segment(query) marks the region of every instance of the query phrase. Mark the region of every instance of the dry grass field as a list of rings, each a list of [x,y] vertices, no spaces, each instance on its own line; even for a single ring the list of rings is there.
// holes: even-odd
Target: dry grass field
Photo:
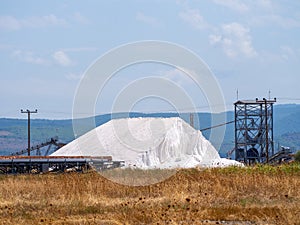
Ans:
[[[214,169],[184,169],[176,171],[175,175],[162,182],[148,186],[129,186],[118,184],[107,179],[95,172],[82,173],[31,175],[4,175],[0,176],[0,224],[139,224],[300,224],[300,163],[275,167],[269,166],[260,166],[240,168],[233,167]],[[136,171],[128,169],[110,171],[110,176],[118,179],[143,179],[142,173],[149,173],[145,171]],[[151,171],[158,174],[163,171]],[[140,174],[135,178],[135,173]]]

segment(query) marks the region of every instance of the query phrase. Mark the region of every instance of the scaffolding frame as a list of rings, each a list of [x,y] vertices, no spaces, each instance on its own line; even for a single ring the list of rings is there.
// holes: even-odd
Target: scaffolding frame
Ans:
[[[247,164],[258,163],[268,163],[271,156],[274,155],[273,126],[273,105],[276,101],[276,97],[274,100],[268,100],[264,98],[262,100],[256,99],[255,101],[243,100],[239,100],[234,103],[235,109],[235,160],[243,162]]]

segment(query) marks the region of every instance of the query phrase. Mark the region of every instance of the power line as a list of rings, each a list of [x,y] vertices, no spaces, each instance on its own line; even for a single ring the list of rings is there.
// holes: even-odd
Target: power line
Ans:
[[[236,122],[235,121],[235,120],[231,121],[225,123],[219,124],[214,126],[201,129],[200,130],[201,132],[204,131],[219,127],[232,123]]]

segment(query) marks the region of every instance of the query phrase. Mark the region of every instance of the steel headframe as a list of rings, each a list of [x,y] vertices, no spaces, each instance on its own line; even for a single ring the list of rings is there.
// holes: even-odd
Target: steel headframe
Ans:
[[[243,100],[239,100],[234,103],[235,109],[235,158],[237,161],[241,161],[247,164],[256,163],[268,163],[270,158],[274,153],[273,130],[273,105],[276,101],[276,97],[272,100],[268,100],[264,98],[262,100],[256,99],[255,101]]]

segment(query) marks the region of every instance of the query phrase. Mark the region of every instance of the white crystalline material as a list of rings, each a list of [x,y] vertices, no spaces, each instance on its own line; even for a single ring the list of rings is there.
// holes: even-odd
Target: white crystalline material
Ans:
[[[52,154],[54,156],[112,156],[113,160],[120,160],[125,161],[126,165],[144,169],[153,168],[187,168],[199,166],[212,167],[218,167],[232,165],[242,165],[234,160],[221,159],[218,153],[208,140],[205,139],[200,131],[196,130],[180,118],[128,118],[122,119],[112,120],[96,128],[70,143]]]

